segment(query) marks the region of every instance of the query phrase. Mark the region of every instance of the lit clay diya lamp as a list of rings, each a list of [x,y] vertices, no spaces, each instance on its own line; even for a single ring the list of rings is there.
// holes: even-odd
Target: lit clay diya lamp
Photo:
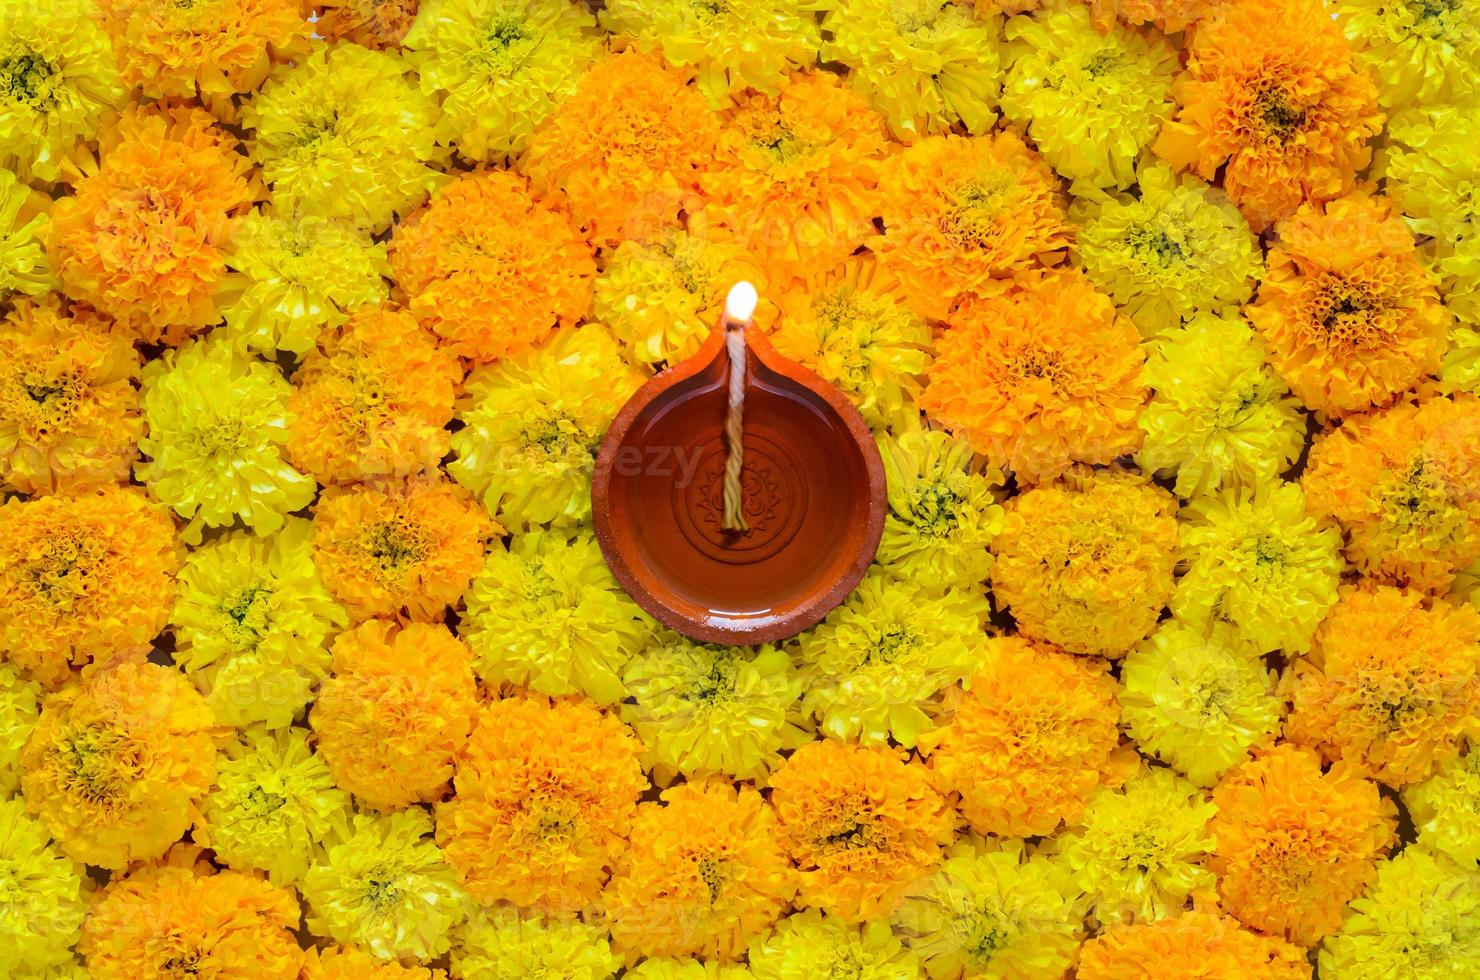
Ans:
[[[747,331],[757,301],[754,287],[742,282],[731,290],[721,322],[694,356],[652,378],[622,409],[603,440],[596,462],[593,496],[596,535],[609,566],[626,591],[655,619],[696,640],[729,644],[752,644],[788,638],[816,624],[854,589],[874,556],[882,531],[887,497],[883,467],[872,437],[860,414],[842,393],[809,370],[780,356],[759,331]]]

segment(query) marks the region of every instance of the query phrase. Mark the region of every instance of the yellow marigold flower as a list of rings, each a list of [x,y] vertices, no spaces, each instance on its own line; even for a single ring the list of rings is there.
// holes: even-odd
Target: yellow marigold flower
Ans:
[[[913,747],[920,736],[933,728],[939,692],[971,675],[981,664],[984,625],[991,611],[987,599],[974,589],[943,590],[929,584],[900,580],[877,571],[865,578],[844,604],[799,639],[796,653],[804,682],[803,709],[817,720],[819,731],[831,737],[878,746],[891,739],[901,746]]]
[[[553,696],[582,692],[601,705],[612,705],[627,697],[621,676],[629,660],[645,647],[653,625],[617,583],[604,562],[597,543],[589,531],[574,531],[534,531],[514,536],[507,548],[495,545],[468,591],[460,632],[478,656],[478,676],[487,685],[511,683]]]
[[[1123,922],[1158,920],[1180,912],[1189,898],[1212,896],[1215,878],[1203,865],[1215,844],[1207,828],[1215,810],[1202,790],[1166,769],[1141,769],[1119,789],[1101,789],[1089,798],[1076,827],[1051,839],[1051,853],[1068,868],[1078,886],[1089,898],[1089,910],[1102,926]]]
[[[109,37],[96,22],[93,4],[84,0],[5,0],[0,10],[0,106],[0,167],[15,171],[22,180],[49,184],[70,176],[69,166],[86,154],[86,143],[96,137],[101,120],[122,101],[124,94]]]
[[[678,773],[686,777],[721,775],[764,783],[767,774],[782,762],[779,751],[795,749],[810,739],[797,703],[804,687],[788,652],[769,645],[752,648],[700,644],[668,631],[661,631],[628,664],[622,679],[629,696],[620,709],[623,720],[632,725],[646,750],[644,762],[660,785],[667,785]]]
[[[1143,381],[1154,393],[1138,420],[1146,438],[1136,458],[1144,472],[1175,479],[1175,492],[1184,499],[1194,499],[1227,488],[1250,488],[1277,483],[1280,474],[1289,470],[1304,448],[1306,421],[1297,401],[1266,363],[1263,345],[1242,318],[1197,314],[1183,326],[1170,330],[1149,350]]]
[[[1275,677],[1246,639],[1227,623],[1216,622],[1205,628],[1193,628],[1177,620],[1167,622],[1127,656],[1122,665],[1120,701],[1124,726],[1142,751],[1166,763],[1201,786],[1211,786],[1231,767],[1245,760],[1250,750],[1272,742],[1280,729],[1282,701],[1273,694]]]
[[[1170,35],[1183,31],[1218,10],[1227,0],[1089,0],[1089,5],[1098,25],[1105,26],[1117,18],[1130,25],[1154,24],[1162,33]]]
[[[357,815],[349,834],[322,849],[299,886],[309,908],[306,925],[313,935],[360,947],[380,960],[433,960],[451,949],[451,931],[466,919],[470,904],[431,836],[434,822],[425,810],[414,807],[386,815]]]
[[[405,296],[408,309],[454,353],[474,361],[488,362],[525,351],[546,337],[552,327],[581,320],[588,311],[595,268],[590,246],[574,228],[559,198],[535,199],[524,177],[510,171],[490,170],[464,176],[435,194],[430,204],[397,227],[390,254],[397,285]]]
[[[256,533],[269,534],[283,526],[286,515],[312,502],[316,483],[284,460],[284,446],[293,417],[287,405],[292,388],[275,367],[236,351],[226,338],[214,336],[165,352],[161,359],[148,362],[143,372],[142,407],[147,430],[138,447],[149,459],[136,465],[134,474],[149,487],[151,494],[190,522],[182,535],[187,544],[198,543],[203,527],[229,526],[238,520]]]
[[[1178,559],[1183,572],[1170,603],[1173,613],[1181,620],[1199,629],[1220,621],[1231,624],[1258,655],[1280,649],[1291,655],[1308,649],[1315,629],[1336,600],[1339,579],[1346,566],[1341,557],[1341,535],[1331,523],[1307,513],[1305,496],[1296,484],[1262,484],[1257,491],[1232,491],[1196,499],[1182,513]]]
[[[881,271],[870,255],[854,256],[808,284],[806,290],[788,290],[781,299],[782,316],[770,339],[780,353],[807,366],[837,387],[858,407],[866,422],[875,429],[891,428],[902,432],[918,426],[920,413],[916,403],[923,387],[922,377],[929,364],[932,336],[928,322],[911,310],[898,284]]]
[[[782,918],[771,933],[752,942],[748,954],[751,975],[756,980],[814,980],[819,977],[855,977],[859,980],[917,980],[921,974],[919,959],[912,950],[905,948],[886,920],[880,919],[854,925],[836,917],[823,915],[815,909],[807,909]]]
[[[1389,108],[1419,103],[1443,103],[1480,93],[1480,5],[1472,0],[1442,0],[1438,3],[1422,1],[1335,0],[1332,11],[1353,46],[1358,66],[1366,68],[1379,85],[1379,103]]]
[[[127,482],[142,431],[136,383],[143,363],[128,334],[84,306],[65,306],[51,296],[16,302],[0,325],[0,484],[27,493],[67,492],[91,486]]]
[[[293,933],[300,920],[299,903],[291,891],[273,886],[258,876],[232,871],[218,872],[189,845],[180,845],[164,862],[141,867],[124,877],[116,877],[96,898],[84,923],[79,947],[93,980],[136,980],[195,974],[229,980],[297,980],[304,956]]]
[[[1191,175],[1177,175],[1165,163],[1143,163],[1137,171],[1137,193],[1088,195],[1076,199],[1070,215],[1077,222],[1076,252],[1088,277],[1114,300],[1146,336],[1158,336],[1201,313],[1232,315],[1247,301],[1263,271],[1259,243],[1242,215],[1222,191]]]
[[[815,270],[832,268],[849,256],[875,232],[872,220],[877,208],[876,187],[887,140],[883,120],[869,108],[867,101],[832,72],[818,70],[798,73],[780,82],[779,91],[745,93],[727,114],[713,166],[702,174],[700,182],[708,203],[699,218],[723,229],[759,259],[771,283],[777,286],[810,279]]]
[[[191,835],[194,842],[213,851],[216,861],[240,871],[262,869],[273,883],[285,886],[299,881],[307,871],[317,847],[324,839],[347,833],[352,811],[351,795],[338,787],[322,756],[311,751],[306,730],[297,727],[272,732],[257,727],[240,733],[219,758],[215,783],[201,802],[201,811]]]
[[[615,341],[600,323],[562,329],[545,345],[473,371],[464,387],[457,418],[464,424],[450,441],[457,458],[446,467],[451,476],[478,496],[497,521],[509,529],[530,529],[542,524],[567,525],[588,523],[591,516],[590,489],[597,451],[611,421],[644,381],[644,374],[627,363]]]
[[[1319,757],[1312,751],[1283,743],[1232,770],[1215,788],[1212,800],[1218,811],[1210,826],[1218,845],[1208,866],[1218,875],[1221,905],[1248,926],[1308,947],[1340,926],[1344,905],[1360,894],[1394,841],[1395,806],[1379,794],[1376,785],[1356,775],[1348,766],[1339,763],[1323,774]]]
[[[230,270],[221,288],[220,301],[229,334],[248,347],[269,355],[279,349],[299,356],[313,348],[324,329],[341,325],[356,308],[382,302],[388,296],[390,271],[385,246],[348,219],[285,215],[269,209],[249,212],[237,230],[226,262]]]
[[[1058,1],[1029,14],[1013,17],[1006,23],[1003,59],[1007,66],[1001,101],[1003,115],[1023,130],[1055,170],[1075,188],[1128,187],[1137,181],[1136,163],[1174,108],[1170,93],[1178,64],[1176,47],[1162,34],[1139,31],[1113,22],[1098,30],[1087,5]]]
[[[328,40],[355,43],[373,50],[399,49],[418,15],[421,0],[314,0],[309,5],[318,13],[314,24],[315,32]]]
[[[1159,921],[1112,927],[1081,946],[1077,972],[1078,980],[1154,980],[1165,976],[1196,977],[1202,980],[1311,980],[1311,969],[1304,949],[1279,939],[1241,928],[1237,920],[1215,911],[1192,910]]]
[[[333,646],[333,676],[322,684],[310,715],[319,752],[340,786],[380,811],[443,798],[453,773],[455,759],[470,734],[477,705],[471,651],[442,624],[411,623],[401,628],[386,620],[373,620],[340,635]]]
[[[984,840],[972,837],[958,843],[942,866],[909,897],[893,917],[894,931],[919,955],[929,980],[972,980],[976,978],[1013,978],[1017,980],[1058,980],[1069,971],[1082,930],[1081,895],[1064,870],[1046,856],[1027,856],[1023,842],[1016,840]]]
[[[397,617],[426,622],[441,621],[448,606],[455,604],[483,563],[485,544],[500,531],[464,489],[442,478],[427,476],[400,482],[326,488],[314,512],[314,560],[329,589],[357,620],[375,617]]]
[[[404,965],[394,960],[383,960],[361,950],[350,947],[331,947],[323,950],[307,950],[300,980],[447,980],[447,974],[443,969]]]
[[[1178,534],[1173,496],[1155,485],[1126,472],[1073,470],[1059,482],[1029,490],[1006,502],[1004,529],[993,541],[992,585],[998,604],[1009,608],[1020,630],[1028,637],[1046,640],[1073,652],[1118,658],[1149,634],[1172,593]]]
[[[665,790],[660,801],[639,805],[627,849],[604,893],[604,920],[617,947],[631,963],[641,956],[697,956],[717,962],[733,961],[743,953],[747,944],[775,923],[788,906],[795,885],[770,805],[752,788],[723,781],[694,781]]]
[[[17,665],[7,661],[0,661],[0,800],[9,799],[21,786],[21,752],[39,718],[39,706],[44,692],[38,683],[26,679]]]
[[[966,5],[946,0],[835,0],[822,25],[827,36],[820,50],[821,61],[842,63],[849,68],[848,82],[862,91],[886,121],[895,138],[909,142],[928,135],[950,132],[958,122],[971,134],[986,133],[997,119],[996,104],[1000,88],[999,21],[992,17],[977,19]]]
[[[39,722],[22,753],[23,787],[28,809],[37,814],[69,857],[108,869],[121,869],[135,861],[158,858],[189,828],[195,817],[197,800],[207,792],[216,773],[216,740],[220,732],[209,707],[181,673],[152,663],[125,663],[103,669],[47,698]]]
[[[445,425],[450,421],[463,370],[455,356],[437,346],[434,339],[407,313],[387,306],[364,307],[341,325],[325,330],[293,376],[294,390],[287,404],[293,417],[288,434],[288,457],[324,485],[410,476],[434,470],[450,447]]]
[[[165,625],[175,593],[175,576],[181,557],[169,516],[136,488],[112,487],[74,496],[50,496],[29,501],[14,497],[0,506],[0,645],[5,657],[42,685],[53,689],[72,676],[71,667],[144,653]]]
[[[636,967],[623,973],[624,980],[753,980],[754,975],[748,967],[702,961],[689,957],[661,957],[646,959]]]
[[[449,863],[458,873],[470,897],[484,906],[505,901],[560,917],[571,916],[594,904],[626,840],[638,799],[649,785],[638,760],[642,747],[627,727],[586,700],[550,700],[517,694],[479,707],[472,736],[456,758],[455,797],[437,807],[437,839]]]
[[[1268,345],[1270,362],[1306,405],[1320,412],[1343,413],[1384,406],[1439,367],[1451,320],[1415,253],[1412,235],[1385,199],[1356,195],[1328,202],[1323,210],[1306,205],[1278,225],[1279,243],[1271,249],[1267,273],[1248,315]]]
[[[26,186],[9,170],[0,168],[0,302],[7,301],[18,294],[22,296],[35,296],[45,293],[58,285],[45,253],[44,242],[49,221],[47,213],[53,204],[51,198]]]
[[[883,171],[879,192],[885,234],[870,242],[883,268],[898,278],[904,294],[920,314],[943,319],[961,298],[1001,288],[993,280],[1012,277],[1056,261],[1072,239],[1061,190],[1052,171],[1014,132],[1006,131],[983,137],[940,136],[922,140],[893,157]]]
[[[409,214],[445,178],[429,165],[444,157],[436,105],[406,77],[407,67],[399,56],[350,44],[316,47],[311,54],[279,68],[242,110],[242,126],[252,134],[247,145],[273,191],[273,203],[286,213],[350,219],[378,233],[390,227],[395,217]]]
[[[1462,866],[1473,867],[1480,861],[1480,799],[1480,751],[1470,748],[1464,755],[1444,761],[1426,781],[1404,788],[1402,798],[1415,826],[1418,845],[1433,853],[1447,855]]]
[[[613,246],[625,238],[638,238],[678,213],[687,198],[696,192],[699,173],[712,164],[720,128],[718,117],[708,108],[700,91],[688,82],[688,72],[665,66],[657,55],[633,51],[604,57],[580,78],[573,93],[548,117],[530,141],[521,165],[541,196],[562,190],[569,200],[571,211],[595,245]],[[623,98],[613,102],[612,92],[622,92]]]
[[[579,921],[549,920],[537,914],[526,915],[513,908],[503,907],[476,911],[458,931],[452,954],[452,974],[462,980],[511,980],[515,978],[556,977],[566,980],[610,980],[623,965],[621,958],[613,952],[605,930]]]
[[[1480,401],[1466,395],[1453,400],[1433,399],[1420,406],[1400,404],[1382,412],[1350,420],[1315,440],[1302,481],[1312,515],[1336,517],[1347,533],[1346,556],[1362,574],[1425,590],[1444,590],[1458,572],[1480,559],[1480,495],[1474,491],[1480,466]]]
[[[771,801],[777,815],[780,836],[797,869],[798,904],[819,908],[848,922],[861,922],[889,916],[915,882],[941,860],[941,848],[951,842],[956,815],[931,785],[927,772],[896,749],[861,747],[826,739],[801,746],[771,777]]]
[[[1472,865],[1460,866],[1411,846],[1379,868],[1374,886],[1354,902],[1339,931],[1327,938],[1320,951],[1318,963],[1322,980],[1386,980],[1397,977],[1434,978],[1475,976],[1480,969],[1480,875]]]
[[[236,141],[202,110],[183,105],[160,105],[146,109],[131,108],[103,133],[101,166],[88,165],[72,196],[62,198],[52,207],[48,251],[68,296],[91,304],[136,332],[143,342],[175,345],[220,319],[216,296],[226,274],[226,255],[234,230],[260,192],[248,160],[238,152]]]
[[[8,791],[0,794],[0,879],[6,883],[5,893],[0,898],[0,968],[8,978],[43,976],[68,964],[88,907],[89,881],[82,866],[58,852],[46,827],[26,814],[21,800],[8,800]]]
[[[1119,751],[1117,688],[1103,663],[1069,656],[1052,646],[1032,644],[1016,636],[986,640],[986,661],[957,702],[952,719],[925,740],[921,747],[941,792],[959,796],[958,809],[978,833],[1012,837],[1048,835],[1064,820],[1077,820],[1090,793],[1100,785],[1118,783],[1130,758]]]
[[[1396,787],[1427,779],[1439,765],[1457,757],[1469,741],[1480,741],[1480,614],[1472,604],[1425,598],[1424,594],[1384,586],[1348,589],[1321,624],[1310,653],[1294,663],[1284,690],[1293,707],[1285,726],[1288,740],[1316,749],[1329,761],[1344,761],[1356,771]]]
[[[1222,172],[1223,186],[1257,232],[1293,213],[1304,200],[1318,205],[1353,190],[1356,172],[1365,169],[1372,155],[1366,141],[1382,128],[1375,84],[1361,68],[1324,4],[1315,0],[1234,0],[1199,25],[1189,46],[1187,67],[1173,87],[1179,114],[1165,124],[1153,150],[1178,170],[1192,170],[1207,181]]]
[[[581,5],[564,0],[424,0],[405,42],[408,63],[418,71],[422,91],[437,100],[460,156],[477,163],[519,157],[536,128],[575,87],[578,79],[601,52],[601,34],[592,15]]]
[[[1076,462],[1108,463],[1139,448],[1143,435],[1136,423],[1147,394],[1141,379],[1144,357],[1135,326],[1078,271],[1055,270],[1007,285],[990,296],[966,298],[956,309],[928,370],[929,383],[920,401],[927,414],[967,440],[978,453],[1015,474],[1022,485],[1055,479]]]

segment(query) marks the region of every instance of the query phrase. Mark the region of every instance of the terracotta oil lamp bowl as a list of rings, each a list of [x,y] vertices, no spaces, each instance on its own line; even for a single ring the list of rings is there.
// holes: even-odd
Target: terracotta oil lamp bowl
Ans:
[[[738,497],[748,530],[724,528],[724,473],[728,450],[725,432],[731,360],[726,332],[747,327],[755,291],[743,283],[751,299],[729,304],[726,315],[694,356],[653,377],[628,401],[611,426],[598,452],[593,483],[594,530],[607,562],[624,589],[655,619],[697,641],[749,645],[788,638],[816,624],[854,589],[873,558],[881,536],[886,506],[885,476],[873,438],[858,411],[840,391],[800,365],[781,357],[757,329],[744,332],[743,464]]]

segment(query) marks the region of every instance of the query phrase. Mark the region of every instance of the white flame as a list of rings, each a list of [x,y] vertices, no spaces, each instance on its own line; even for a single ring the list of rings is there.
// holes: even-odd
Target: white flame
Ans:
[[[748,281],[742,280],[734,285],[729,292],[726,299],[726,314],[727,318],[738,323],[748,323],[752,317],[758,302],[758,294],[756,288]]]

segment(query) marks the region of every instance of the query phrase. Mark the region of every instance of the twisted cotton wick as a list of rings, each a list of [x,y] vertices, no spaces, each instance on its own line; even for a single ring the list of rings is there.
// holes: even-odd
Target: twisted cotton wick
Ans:
[[[722,526],[725,530],[744,531],[749,529],[743,513],[742,483],[743,449],[742,445],[745,377],[745,330],[752,318],[758,297],[754,285],[742,280],[730,290],[726,300],[726,345],[729,358],[728,401],[725,429],[728,451],[724,473],[723,492],[724,512]]]

